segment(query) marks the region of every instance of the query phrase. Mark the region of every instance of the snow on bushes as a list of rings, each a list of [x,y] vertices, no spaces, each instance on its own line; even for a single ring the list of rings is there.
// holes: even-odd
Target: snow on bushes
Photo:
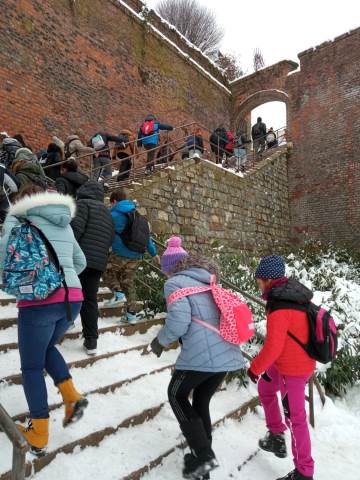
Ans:
[[[303,283],[314,292],[314,302],[321,305],[330,310],[337,324],[339,336],[339,346],[338,355],[334,362],[325,366],[318,364],[318,375],[328,394],[340,395],[344,394],[347,388],[360,380],[360,256],[345,249],[337,249],[312,242],[303,247],[284,254],[287,265],[287,276],[293,276]],[[254,277],[254,271],[260,258],[244,252],[231,256],[222,253],[222,247],[212,249],[208,254],[222,266],[222,277],[248,293],[260,296]],[[139,274],[139,280],[148,284],[151,289],[139,284],[139,294],[152,313],[164,312],[165,304],[162,291],[164,279],[161,275],[155,274],[148,265],[144,265],[143,269]],[[254,314],[257,331],[265,336],[266,330],[266,322],[264,308],[248,300]],[[259,350],[260,344],[259,340],[255,340],[241,348],[253,355]],[[243,382],[245,378],[240,374],[240,378]]]

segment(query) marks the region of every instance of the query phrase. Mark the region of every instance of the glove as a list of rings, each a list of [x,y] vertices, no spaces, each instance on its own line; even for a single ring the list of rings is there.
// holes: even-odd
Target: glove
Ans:
[[[255,384],[257,384],[259,377],[259,376],[253,373],[250,367],[247,371],[247,374],[251,381]]]
[[[157,337],[155,337],[153,341],[150,343],[151,350],[159,359],[164,349],[163,347],[159,342]]]

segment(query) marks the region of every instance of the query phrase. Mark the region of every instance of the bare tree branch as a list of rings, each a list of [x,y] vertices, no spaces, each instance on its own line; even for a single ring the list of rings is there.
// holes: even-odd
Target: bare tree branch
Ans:
[[[216,58],[215,63],[223,70],[225,75],[229,81],[232,81],[243,76],[244,72],[240,64],[234,55],[229,53],[223,53],[219,51]]]
[[[254,50],[253,59],[253,64],[255,73],[256,72],[262,68],[266,67],[265,66],[265,61],[262,53],[260,49],[258,48]]]
[[[157,12],[166,20],[177,28],[181,34],[185,36],[188,40],[200,49],[204,53],[210,55],[217,51],[220,42],[225,34],[219,26],[215,14],[206,7],[199,4],[197,0],[160,0],[156,8]]]

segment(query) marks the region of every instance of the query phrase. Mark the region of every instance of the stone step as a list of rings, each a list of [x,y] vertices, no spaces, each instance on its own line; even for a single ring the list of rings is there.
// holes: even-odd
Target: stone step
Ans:
[[[114,332],[106,332],[100,335],[98,341],[98,355],[89,357],[84,350],[82,345],[82,341],[77,341],[73,339],[65,339],[59,347],[68,365],[73,368],[78,367],[84,368],[98,361],[132,349],[139,350],[145,349],[157,334],[159,330],[158,321],[145,321],[129,328],[134,328],[134,334],[126,336],[121,334],[121,329]],[[16,384],[21,384],[20,363],[19,353],[15,350],[9,350],[0,354],[0,385],[9,383]]]
[[[265,471],[269,470],[270,465],[266,465],[267,462],[273,463],[273,457],[268,455],[264,452],[260,455],[261,459],[257,458],[261,450],[257,447],[258,440],[264,433],[264,426],[263,419],[256,415],[245,415],[240,421],[228,419],[224,423],[219,425],[213,432],[213,448],[219,463],[219,468],[215,470],[211,473],[211,480],[221,480],[233,478],[252,478],[257,479],[257,477],[249,472],[248,467],[253,468],[254,461],[259,464],[262,474],[259,475],[262,479]],[[184,460],[184,452],[182,448],[179,448],[162,460],[160,464],[146,473],[140,478],[143,480],[174,480],[174,478],[180,478]],[[282,471],[286,471],[286,462],[292,463],[290,459],[285,460],[285,465],[283,465],[284,460],[282,458],[279,464]],[[268,472],[268,478],[276,478],[276,473],[275,472]]]
[[[98,331],[100,335],[107,332],[112,332],[114,333],[119,332],[123,335],[128,336],[132,335],[137,332],[143,333],[147,329],[154,325],[161,325],[164,320],[160,317],[156,317],[153,319],[145,319],[140,321],[134,325],[129,324],[127,321],[122,321],[115,317],[103,317],[99,319]],[[0,329],[0,352],[5,352],[12,349],[18,349],[17,336],[17,326],[14,325],[5,329]],[[72,330],[68,331],[60,342],[61,343],[67,339],[77,339],[82,338],[82,331],[80,321],[78,318],[78,326]]]
[[[161,403],[138,414],[114,426],[115,421],[109,430],[102,430],[96,439],[97,433],[72,443],[68,443],[57,450],[57,452],[71,453],[73,449],[80,446],[81,450],[77,450],[76,455],[63,455],[47,457],[52,462],[48,464],[46,458],[33,461],[32,467],[35,472],[39,472],[34,478],[40,480],[55,478],[57,472],[61,469],[63,478],[77,478],[77,480],[85,480],[89,474],[83,467],[82,471],[77,465],[90,465],[93,478],[100,475],[103,480],[118,478],[124,480],[139,480],[147,472],[159,464],[169,455],[182,445],[179,426],[165,398]],[[216,394],[212,403],[212,411],[215,428],[228,418],[240,419],[248,412],[254,409],[258,402],[257,398],[250,398],[246,391],[228,398],[227,391]],[[166,394],[167,380],[164,385],[158,385],[156,389],[165,391],[159,395]],[[3,475],[0,480],[4,480],[10,478]]]
[[[0,330],[5,329],[17,324],[17,310],[14,304],[13,308],[12,306],[3,307],[8,309],[8,310],[0,312]],[[100,304],[99,309],[99,316],[103,318],[108,317],[122,317],[125,312],[125,306],[115,308],[111,308],[105,307]]]
[[[140,468],[121,478],[121,480],[141,480],[145,474],[152,471],[156,467],[157,467],[163,463],[165,459],[179,449],[183,450],[187,445],[185,440],[178,442],[175,446],[171,447],[156,458],[151,460],[148,464]],[[256,407],[259,405],[259,401],[258,397],[253,397],[253,398],[243,403],[238,407],[223,416],[219,419],[213,422],[213,428],[216,429],[224,423],[225,421],[230,419],[240,421],[244,418],[247,413],[254,412]],[[156,478],[162,478],[160,475]]]
[[[16,301],[15,297],[7,296],[3,295],[3,298],[0,298],[0,306],[4,306],[15,305]],[[98,302],[103,302],[103,301],[111,298],[112,296],[112,292],[107,290],[106,288],[102,288],[103,291],[99,292],[97,298],[98,298]]]
[[[171,373],[169,367],[158,372],[154,372],[150,375],[143,375],[137,380],[130,378],[128,382],[111,390],[104,393],[93,393],[88,395],[89,404],[84,421],[71,425],[64,429],[62,423],[64,412],[62,406],[51,412],[50,437],[47,455],[39,459],[28,460],[33,456],[28,455],[27,470],[27,476],[33,471],[37,472],[45,467],[60,453],[71,453],[76,448],[82,448],[99,444],[105,437],[114,433],[119,429],[144,423],[147,419],[152,418],[160,411],[167,398],[166,388],[160,390],[157,385],[164,385],[169,382]],[[4,466],[7,462],[0,459],[0,480],[10,478],[10,472],[5,473]],[[141,409],[139,410],[138,402],[130,401],[142,392],[146,392],[141,401]],[[1,446],[6,444],[5,434],[1,432],[0,437]],[[11,456],[10,451],[5,453],[4,457],[10,464]],[[114,397],[119,398],[119,403],[114,403]],[[121,398],[130,400],[125,403],[120,401]]]

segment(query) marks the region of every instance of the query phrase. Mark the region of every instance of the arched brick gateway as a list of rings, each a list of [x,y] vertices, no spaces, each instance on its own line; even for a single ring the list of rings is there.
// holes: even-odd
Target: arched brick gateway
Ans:
[[[233,120],[233,125],[235,130],[237,131],[239,126],[247,119],[251,111],[257,107],[261,105],[269,102],[278,101],[284,102],[288,107],[289,98],[288,94],[280,90],[274,89],[269,89],[267,90],[261,90],[258,92],[252,94],[236,107],[235,117]]]

